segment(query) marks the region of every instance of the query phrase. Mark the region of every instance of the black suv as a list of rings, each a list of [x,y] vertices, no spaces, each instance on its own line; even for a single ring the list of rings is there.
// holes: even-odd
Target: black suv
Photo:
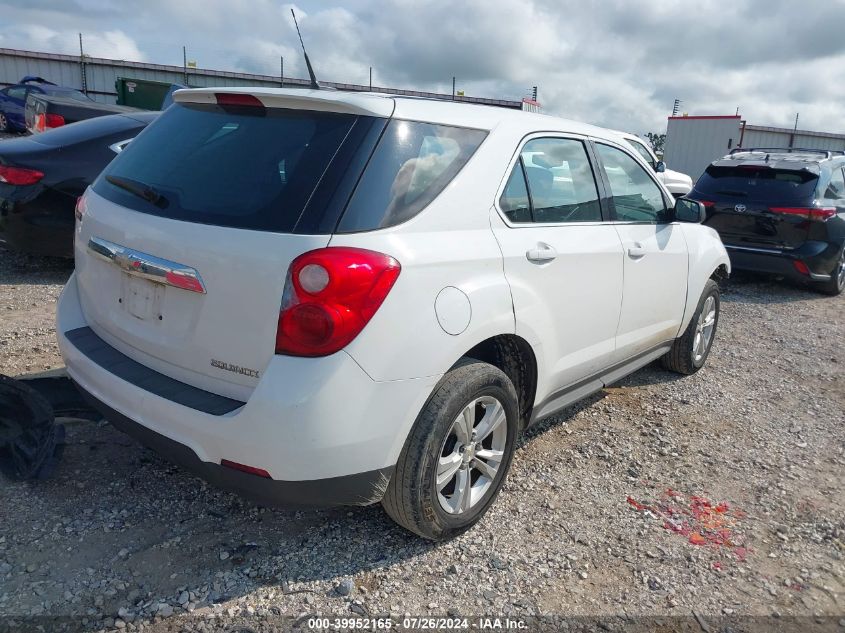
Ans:
[[[841,294],[845,284],[845,152],[803,149],[737,149],[729,155],[710,164],[687,197],[700,202],[707,208],[707,224],[719,232],[735,268],[776,274],[809,283],[820,291],[834,295]]]

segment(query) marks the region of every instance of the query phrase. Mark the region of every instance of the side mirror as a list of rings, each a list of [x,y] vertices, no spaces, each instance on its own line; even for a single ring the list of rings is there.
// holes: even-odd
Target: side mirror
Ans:
[[[706,208],[702,203],[686,198],[678,198],[674,208],[674,219],[681,222],[700,223],[704,223],[707,217]]]
[[[666,171],[666,166],[664,162],[663,161],[659,161],[655,164],[654,168],[656,173],[662,173]]]

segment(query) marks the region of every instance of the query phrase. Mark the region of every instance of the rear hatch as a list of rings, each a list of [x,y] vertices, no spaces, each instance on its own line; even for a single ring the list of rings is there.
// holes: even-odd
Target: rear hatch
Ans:
[[[730,245],[774,249],[792,249],[801,246],[807,238],[810,226],[808,219],[794,210],[812,206],[818,181],[818,165],[793,161],[793,166],[784,161],[767,163],[766,161],[745,162],[725,160],[711,164],[697,182],[690,197],[703,202],[708,209],[707,224],[718,231],[724,243]]]
[[[326,246],[349,196],[393,108],[393,100],[378,97],[351,99],[305,91],[253,95],[242,92],[222,94],[202,90],[177,93],[177,102],[149,126],[107,167],[86,195],[76,240],[77,276],[83,311],[92,329],[123,353],[173,378],[230,397],[246,399],[275,352],[275,337],[286,273],[293,258],[307,251]]]

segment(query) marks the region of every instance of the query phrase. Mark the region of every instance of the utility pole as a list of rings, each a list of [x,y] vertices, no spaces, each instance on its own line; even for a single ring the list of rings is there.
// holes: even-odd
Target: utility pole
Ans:
[[[284,58],[282,55],[280,58],[280,87],[284,87]]]
[[[456,78],[457,77],[453,76],[452,81],[452,100],[455,100],[456,88]]]
[[[792,134],[790,136],[789,144],[789,148],[792,148],[794,146],[794,142],[797,131],[798,124],[799,118],[799,113],[796,113],[795,118],[794,126]]]
[[[188,86],[188,78],[187,63],[186,48],[187,47],[183,46],[183,70],[184,84]]]
[[[372,66],[370,66],[369,69],[369,90],[372,91]]]
[[[79,33],[80,60],[80,64],[81,82],[82,92],[87,95],[88,91],[86,69],[82,38],[82,34]]]

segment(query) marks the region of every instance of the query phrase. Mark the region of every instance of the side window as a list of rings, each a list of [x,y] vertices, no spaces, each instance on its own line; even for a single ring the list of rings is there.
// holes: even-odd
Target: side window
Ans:
[[[526,223],[532,221],[529,198],[521,159],[516,163],[506,184],[499,203],[501,208],[510,221],[516,223]]]
[[[520,153],[530,197],[532,215],[534,223],[594,222],[601,221],[601,211],[596,183],[584,144],[579,140],[556,138],[539,138],[527,142]]]
[[[845,198],[845,179],[842,168],[840,167],[834,170],[829,183],[826,189],[824,197],[826,199],[841,199]]]
[[[401,223],[415,216],[439,195],[469,161],[488,133],[481,130],[393,119],[388,125],[349,203],[337,231],[344,233],[390,227]]]
[[[12,87],[8,89],[7,96],[12,98],[21,100],[25,99],[26,93],[26,88],[21,86],[17,87]]]
[[[626,153],[616,148],[602,144],[597,144],[596,148],[603,165],[603,169],[610,187],[617,220],[623,221],[658,223],[666,222],[669,217],[661,189],[639,163]]]

